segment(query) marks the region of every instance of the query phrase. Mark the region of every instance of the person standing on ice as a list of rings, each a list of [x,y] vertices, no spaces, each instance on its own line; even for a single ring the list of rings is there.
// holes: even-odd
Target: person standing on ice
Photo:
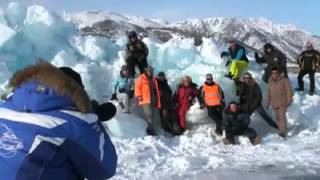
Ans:
[[[114,147],[110,139],[103,126],[96,115],[92,113],[91,102],[86,92],[82,86],[72,78],[59,69],[46,62],[41,62],[37,64],[17,72],[10,80],[10,85],[14,90],[11,96],[6,99],[4,103],[0,104],[0,176],[7,180],[21,179],[28,180],[40,179],[47,180],[65,180],[94,179],[106,179],[111,177],[115,174],[117,165],[117,155]]]
[[[161,107],[160,110],[160,118],[161,124],[164,130],[170,133],[176,134],[178,133],[175,126],[177,119],[175,111],[174,111],[172,94],[172,90],[168,83],[164,72],[159,72],[156,78],[158,83],[160,94]]]
[[[236,83],[239,88],[239,93],[240,105],[241,109],[247,113],[251,116],[253,112],[257,111],[264,120],[272,127],[278,130],[278,126],[266,112],[263,107],[262,102],[262,92],[258,84],[254,80],[251,74],[252,73],[247,72],[245,74],[244,72],[243,80],[239,81],[236,81]]]
[[[279,130],[279,135],[282,137],[286,137],[287,133],[287,125],[286,112],[288,107],[292,104],[293,98],[293,94],[291,86],[290,80],[283,75],[280,74],[280,70],[276,67],[275,67],[271,69],[271,76],[269,79],[268,84],[268,88],[266,98],[266,109],[268,109],[270,104],[271,104]]]
[[[199,90],[200,94],[199,103],[200,101],[200,108],[202,109],[205,107],[207,107],[208,114],[211,119],[215,121],[216,125],[216,128],[215,133],[219,135],[222,135],[222,122],[223,110],[225,105],[224,98],[224,93],[223,91],[218,84],[213,81],[212,73],[211,75],[210,73],[206,75],[206,82],[201,86]]]
[[[142,40],[138,39],[137,33],[134,31],[130,31],[128,37],[128,42],[126,48],[126,63],[128,68],[129,74],[129,76],[134,78],[135,76],[135,65],[138,65],[138,67],[141,75],[143,73],[145,69],[148,65],[147,61],[147,57],[149,52],[148,48],[144,42]]]
[[[267,66],[264,70],[264,74],[262,78],[263,81],[267,83],[271,74],[271,68],[276,67],[287,77],[287,68],[286,64],[287,62],[287,58],[284,54],[284,53],[279,50],[269,43],[266,43],[264,46],[264,54],[261,58],[257,52],[255,54],[255,59],[258,64],[265,63],[267,64]]]
[[[118,100],[119,103],[122,109],[122,112],[127,113],[129,113],[130,98],[132,98],[134,93],[134,82],[133,78],[129,77],[128,67],[125,65],[121,67],[120,76],[113,82],[112,89],[112,96],[111,100]]]
[[[225,111],[224,115],[223,124],[223,128],[225,132],[226,137],[223,141],[225,145],[231,144],[235,144],[234,137],[237,136],[244,136],[248,137],[253,145],[255,145],[260,144],[261,140],[261,139],[257,134],[254,129],[250,128],[249,125],[251,120],[250,119],[250,115],[241,109],[238,103],[234,102],[230,102]]]
[[[142,106],[148,126],[147,130],[146,131],[148,135],[156,135],[152,125],[155,119],[155,112],[156,108],[160,109],[161,105],[160,94],[157,80],[153,76],[153,68],[149,66],[146,68],[144,73],[140,75],[136,81],[135,86],[135,96],[137,97],[139,106]]]
[[[300,71],[298,77],[298,81],[299,87],[294,90],[299,91],[304,91],[304,86],[303,77],[307,74],[309,74],[310,83],[310,87],[309,94],[312,95],[314,94],[315,88],[315,80],[314,76],[315,76],[316,69],[320,62],[320,54],[318,51],[314,50],[313,45],[311,42],[307,42],[307,46],[306,44],[307,49],[300,54],[298,60],[298,64],[300,68]]]
[[[182,78],[180,83],[175,93],[173,98],[175,103],[177,107],[177,111],[179,119],[179,125],[181,132],[184,132],[186,128],[186,114],[189,109],[192,104],[193,106],[194,101],[198,94],[197,85],[193,83],[191,77],[187,76],[186,76]]]
[[[227,62],[226,66],[229,67],[229,73],[224,76],[226,77],[235,80],[235,79],[239,79],[242,73],[248,66],[248,59],[246,55],[246,51],[244,47],[240,46],[235,40],[231,40],[230,39],[229,44],[228,52],[223,52],[221,55],[221,57],[225,57],[226,56],[232,58]]]

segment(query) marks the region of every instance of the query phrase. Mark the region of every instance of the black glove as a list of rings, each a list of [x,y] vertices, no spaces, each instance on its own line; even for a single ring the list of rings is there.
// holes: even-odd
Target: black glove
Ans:
[[[124,93],[125,91],[125,89],[123,88],[119,88],[119,93]]]
[[[111,102],[107,102],[107,103],[102,104],[97,107],[96,112],[97,115],[99,119],[99,121],[107,121],[111,119],[115,116],[117,110],[115,106]]]
[[[129,90],[128,93],[129,98],[133,98],[134,96],[134,90]]]
[[[232,61],[228,60],[225,66],[228,67],[231,62]]]
[[[116,94],[114,94],[116,93],[112,94],[112,96],[110,100],[117,100]]]
[[[226,57],[224,56],[228,56],[231,55],[227,52],[225,51],[221,53],[221,58]]]

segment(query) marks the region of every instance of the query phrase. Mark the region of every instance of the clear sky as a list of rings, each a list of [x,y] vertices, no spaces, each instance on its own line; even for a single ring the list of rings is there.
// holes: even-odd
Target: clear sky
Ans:
[[[264,17],[271,20],[276,23],[287,23],[294,24],[314,34],[320,35],[320,0],[17,0],[27,5],[34,4],[39,4],[56,11],[61,12],[64,10],[68,12],[76,12],[86,10],[106,10],[130,15],[141,16],[149,18],[158,18],[168,20],[178,20],[190,18],[224,17]],[[0,0],[0,6],[5,7],[10,0]]]

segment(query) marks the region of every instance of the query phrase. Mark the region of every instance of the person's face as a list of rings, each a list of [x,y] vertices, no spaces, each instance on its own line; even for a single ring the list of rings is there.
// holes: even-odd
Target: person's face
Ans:
[[[266,53],[270,54],[271,52],[272,54],[272,49],[271,48],[267,48],[266,51]]]
[[[123,70],[122,73],[125,77],[128,77],[128,70]]]
[[[232,112],[236,112],[238,110],[238,106],[235,104],[231,104],[230,107],[230,111]]]
[[[146,72],[146,73],[148,77],[152,77],[153,75],[153,71],[151,69],[147,69]]]
[[[212,76],[206,76],[206,82],[208,83],[212,83],[213,81],[213,80]]]
[[[310,44],[307,45],[307,50],[309,51],[313,50],[313,46]]]
[[[165,76],[158,76],[158,80],[163,81],[165,80]]]
[[[278,79],[280,75],[279,71],[276,70],[271,72],[272,74],[271,75],[273,80],[278,80]]]
[[[188,87],[190,84],[189,80],[184,80],[183,84],[184,84],[185,87]]]
[[[232,48],[235,48],[236,47],[236,43],[235,42],[231,42],[230,44],[229,42],[229,46]]]
[[[251,83],[252,81],[252,77],[248,75],[245,75],[243,79],[244,81],[247,85]]]
[[[136,42],[137,41],[137,37],[131,37],[130,40],[132,43]]]

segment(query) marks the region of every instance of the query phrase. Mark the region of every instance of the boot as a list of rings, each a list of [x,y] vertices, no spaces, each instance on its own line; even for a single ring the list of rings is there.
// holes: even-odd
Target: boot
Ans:
[[[258,136],[253,140],[252,144],[255,145],[261,144],[261,137]]]
[[[315,95],[314,94],[314,91],[310,91],[309,94],[311,96]]]
[[[225,139],[224,137],[223,142],[225,145],[228,145],[235,144],[226,138]]]
[[[157,135],[153,129],[153,128],[149,126],[146,131],[147,135],[154,136],[156,136]]]
[[[286,138],[286,134],[284,133],[279,133],[278,135],[284,139]]]
[[[216,129],[215,132],[217,135],[222,136],[223,133],[221,129]]]
[[[230,73],[226,74],[225,73],[225,77],[231,79],[232,81],[233,75]]]
[[[300,88],[296,88],[295,91],[304,91],[304,88],[298,87]]]

